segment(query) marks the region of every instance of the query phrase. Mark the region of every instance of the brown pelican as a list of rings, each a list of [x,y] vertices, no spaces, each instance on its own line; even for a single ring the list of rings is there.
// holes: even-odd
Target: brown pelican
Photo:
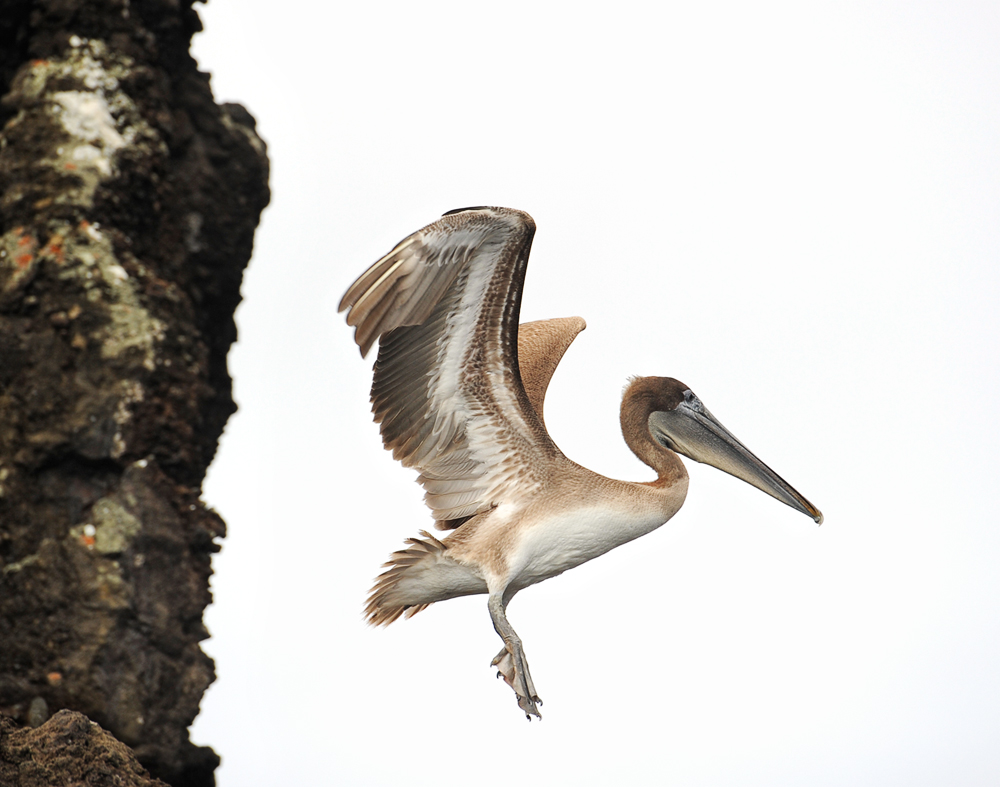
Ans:
[[[577,317],[518,324],[521,294],[535,223],[527,213],[507,208],[478,207],[452,211],[400,242],[353,283],[340,302],[363,355],[379,340],[371,398],[385,447],[406,466],[416,468],[438,529],[453,531],[441,541],[425,531],[391,556],[369,595],[365,612],[370,623],[383,626],[436,602],[468,594],[488,594],[488,610],[504,646],[492,663],[514,691],[529,721],[540,705],[521,642],[505,615],[509,601],[518,591],[570,569],[660,527],[680,509],[688,489],[688,475],[677,454],[718,467],[822,523],[821,512],[756,457],[715,418],[688,386],[672,378],[633,378],[624,392],[619,415],[626,445],[658,475],[653,482],[624,482],[603,477],[567,459],[546,432],[542,404],[549,380],[567,348],[586,323]]]

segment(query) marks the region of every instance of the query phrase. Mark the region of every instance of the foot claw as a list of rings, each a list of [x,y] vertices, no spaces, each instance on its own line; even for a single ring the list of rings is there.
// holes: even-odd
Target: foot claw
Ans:
[[[530,700],[519,695],[518,700],[519,707],[526,713],[526,718],[530,721],[532,714],[540,720],[542,717],[536,706],[535,701],[538,697],[535,697]]]

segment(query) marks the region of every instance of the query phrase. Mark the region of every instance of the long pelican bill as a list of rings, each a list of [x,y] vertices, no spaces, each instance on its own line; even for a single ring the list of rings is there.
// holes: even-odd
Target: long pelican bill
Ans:
[[[649,428],[662,445],[695,461],[713,466],[752,485],[798,511],[811,517],[820,525],[823,521],[822,513],[776,473],[758,458],[718,421],[690,390],[684,392],[684,399],[673,410],[652,412],[649,417]]]

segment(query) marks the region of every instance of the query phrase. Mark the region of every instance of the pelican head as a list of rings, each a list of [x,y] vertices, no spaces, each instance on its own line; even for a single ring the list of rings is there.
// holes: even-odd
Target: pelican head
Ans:
[[[623,398],[622,413],[623,425],[641,412],[646,413],[646,424],[649,434],[659,446],[698,462],[713,466],[752,485],[798,511],[812,517],[819,525],[824,520],[821,512],[756,456],[717,419],[687,385],[673,378],[644,377],[633,380]]]

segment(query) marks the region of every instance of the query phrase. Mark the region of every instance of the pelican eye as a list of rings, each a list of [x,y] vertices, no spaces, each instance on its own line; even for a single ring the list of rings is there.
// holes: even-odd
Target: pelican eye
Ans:
[[[688,389],[683,392],[683,403],[692,409],[699,412],[703,410],[703,406],[699,398],[689,389]]]

